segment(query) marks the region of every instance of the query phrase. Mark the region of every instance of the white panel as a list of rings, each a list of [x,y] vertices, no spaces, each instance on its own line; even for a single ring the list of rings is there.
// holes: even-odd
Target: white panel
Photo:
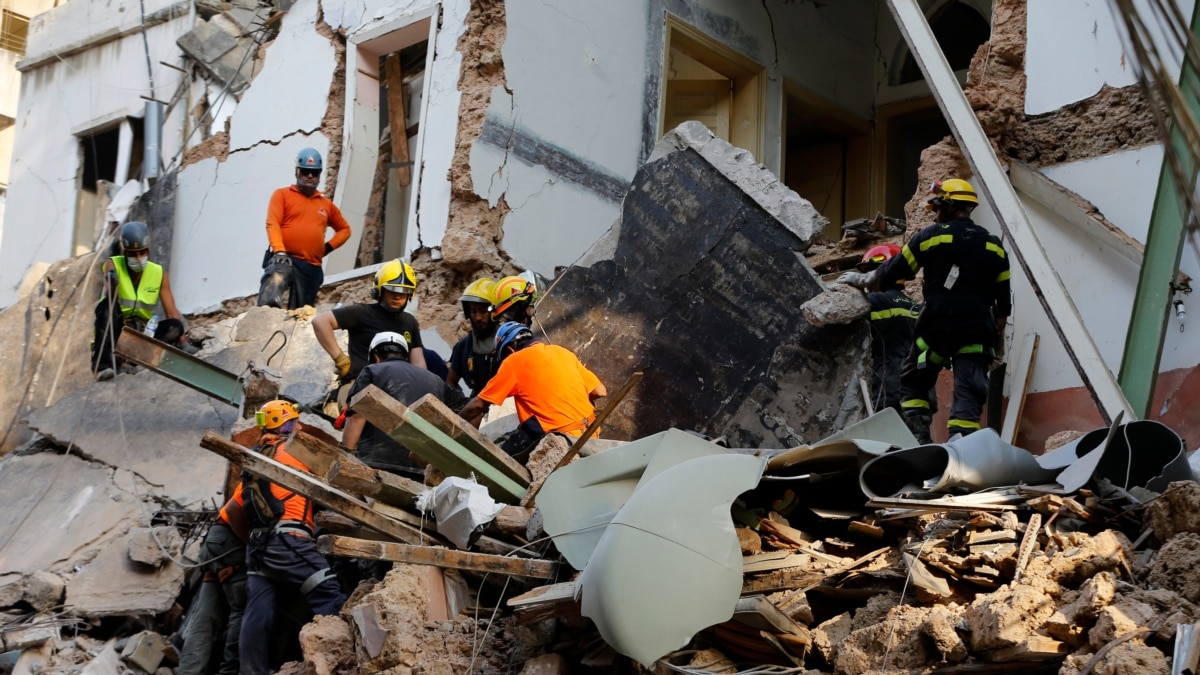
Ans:
[[[329,89],[335,65],[334,49],[328,38],[317,33],[313,19],[318,10],[318,0],[299,0],[285,15],[279,35],[267,50],[265,64],[243,96],[233,115],[231,127],[230,150],[246,149],[265,141],[274,142],[294,132],[310,133],[319,129],[328,105]]]
[[[1028,0],[1026,67],[1027,78],[1025,112],[1031,115],[1049,112],[1094,95],[1106,84],[1116,89],[1137,83],[1137,77],[1133,65],[1133,57],[1125,52],[1122,42],[1124,27],[1116,24],[1110,0]],[[1184,17],[1189,19],[1195,4],[1190,0],[1177,0]],[[1137,0],[1137,4],[1142,11],[1149,6],[1148,0]],[[1179,76],[1177,65],[1173,77]],[[1151,17],[1144,10],[1142,16]]]

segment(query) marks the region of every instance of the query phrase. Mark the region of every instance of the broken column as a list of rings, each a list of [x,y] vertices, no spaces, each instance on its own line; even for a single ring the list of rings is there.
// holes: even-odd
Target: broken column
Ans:
[[[642,382],[605,423],[605,438],[636,438],[675,427],[727,438],[732,446],[779,447],[817,441],[861,416],[857,379],[866,362],[866,325],[814,327],[802,317],[799,306],[825,289],[803,254],[827,220],[744,151],[716,138],[699,123],[689,122],[668,133],[638,172],[623,203],[621,218],[538,306],[538,319],[556,341],[574,350],[612,391],[637,369],[647,371]]]

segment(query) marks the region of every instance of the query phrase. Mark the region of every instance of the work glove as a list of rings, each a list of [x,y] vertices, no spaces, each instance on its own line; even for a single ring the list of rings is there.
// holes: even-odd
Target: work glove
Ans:
[[[349,373],[351,366],[351,361],[349,356],[345,352],[341,352],[336,356],[334,358],[334,364],[338,374],[339,378],[345,378]]]
[[[272,257],[270,261],[270,265],[291,265],[292,261],[289,255],[285,252],[276,252]]]
[[[866,273],[855,271],[847,271],[837,278],[837,282],[855,287],[861,289],[866,289],[871,285],[874,279],[874,271]]]

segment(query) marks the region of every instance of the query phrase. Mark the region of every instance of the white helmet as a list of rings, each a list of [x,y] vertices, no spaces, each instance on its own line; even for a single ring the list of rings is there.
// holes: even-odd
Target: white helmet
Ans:
[[[385,351],[399,351],[406,355],[409,353],[409,347],[407,341],[401,334],[389,331],[387,332],[380,332],[375,335],[370,344],[369,353],[374,354],[378,348]]]

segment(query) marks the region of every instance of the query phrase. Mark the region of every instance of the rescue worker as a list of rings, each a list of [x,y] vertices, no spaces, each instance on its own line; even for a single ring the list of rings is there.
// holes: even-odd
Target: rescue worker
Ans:
[[[546,344],[536,340],[527,326],[517,322],[505,322],[496,333],[497,353],[501,361],[498,371],[476,398],[471,398],[459,415],[477,428],[489,405],[500,405],[509,396],[514,397],[520,426],[501,447],[515,457],[523,458],[546,433],[555,432],[574,437],[579,437],[595,418],[593,401],[606,395],[606,389],[594,373],[587,369],[573,352],[560,346]]]
[[[181,344],[185,333],[181,316],[175,304],[167,272],[161,265],[149,261],[150,236],[148,227],[144,222],[132,221],[122,225],[113,247],[113,255],[102,266],[104,276],[102,294],[95,310],[94,338],[91,365],[98,381],[112,379],[119,364],[112,352],[123,326],[128,326],[139,331],[146,331],[157,315],[156,308],[161,303],[165,318],[152,327],[154,339],[177,346]]]
[[[933,407],[928,395],[942,367],[953,367],[954,393],[948,424],[949,433],[968,434],[980,428],[980,420],[987,395],[989,366],[1003,354],[1003,335],[1011,309],[1009,260],[1000,240],[970,219],[970,213],[979,203],[973,187],[965,180],[955,178],[933,183],[926,208],[935,213],[935,223],[915,235],[902,249],[902,255],[893,257],[872,272],[847,272],[837,280],[860,288],[885,289],[900,280],[913,279],[919,270],[924,269],[923,291],[925,303],[916,327],[916,338],[904,362],[901,375],[901,405],[906,422],[920,443],[930,443]]]
[[[338,408],[344,408],[349,386],[368,363],[370,345],[375,335],[382,332],[393,332],[404,336],[408,350],[408,361],[421,368],[427,368],[418,319],[412,314],[405,311],[417,288],[417,275],[410,265],[398,259],[385,263],[375,274],[371,295],[375,302],[355,304],[321,312],[312,319],[312,328],[319,343],[332,359],[339,379]],[[348,354],[340,349],[334,330],[348,330]]]
[[[263,261],[264,270],[257,304],[282,307],[284,290],[290,290],[288,308],[293,309],[316,303],[317,294],[324,280],[322,259],[350,239],[351,228],[336,205],[317,190],[323,166],[320,153],[312,148],[304,148],[297,155],[295,174],[296,184],[275,190],[270,200],[266,218],[266,229],[269,245]],[[332,237],[325,241],[326,228],[334,229]]]
[[[876,412],[890,406],[902,414],[900,376],[903,361],[915,340],[915,328],[921,307],[904,293],[904,283],[901,279],[894,284],[879,291],[866,294],[870,309],[868,316],[871,333],[872,367],[871,389],[872,406]],[[857,267],[860,272],[870,272],[901,253],[901,247],[895,244],[883,244],[871,248],[864,255]]]
[[[375,385],[404,405],[410,405],[430,393],[454,410],[460,410],[467,400],[465,396],[436,375],[409,362],[407,340],[396,332],[381,332],[374,336],[369,351],[371,362],[360,372],[349,393],[350,398],[370,385]],[[423,479],[423,469],[409,459],[407,449],[359,415],[354,415],[352,408],[348,413],[342,440],[343,446],[352,451],[363,461],[371,467],[391,472],[409,474]]]
[[[248,596],[240,634],[241,673],[252,675],[265,675],[272,672],[269,649],[275,624],[276,602],[280,597],[299,592],[315,615],[333,615],[340,610],[346,599],[327,561],[318,551],[314,537],[313,504],[306,496],[244,473],[242,487],[243,507],[250,532],[247,546]],[[299,417],[299,408],[289,401],[275,400],[264,404],[256,416],[265,433],[255,450],[297,470],[308,472],[308,468],[286,450],[286,438],[292,432]]]
[[[239,671],[239,638],[247,595],[246,553],[245,544],[250,534],[244,511],[242,489],[239,483],[232,496],[219,511],[216,522],[210,527],[201,546],[199,562],[204,574],[203,581],[189,609],[188,626],[175,675],[202,675],[208,672],[211,650],[217,635],[223,630],[225,637],[218,675],[237,675]]]
[[[490,309],[492,317],[498,324],[510,321],[514,321],[528,326],[532,326],[532,319],[537,298],[536,284],[521,276],[509,276],[501,279],[496,285],[494,293],[494,303]]]
[[[495,336],[499,323],[491,316],[490,307],[495,301],[494,294],[497,282],[487,276],[470,283],[459,299],[463,308],[464,314],[470,325],[470,332],[452,348],[447,381],[451,387],[457,389],[460,380],[465,382],[472,396],[477,395],[496,372],[500,362],[495,352]]]

